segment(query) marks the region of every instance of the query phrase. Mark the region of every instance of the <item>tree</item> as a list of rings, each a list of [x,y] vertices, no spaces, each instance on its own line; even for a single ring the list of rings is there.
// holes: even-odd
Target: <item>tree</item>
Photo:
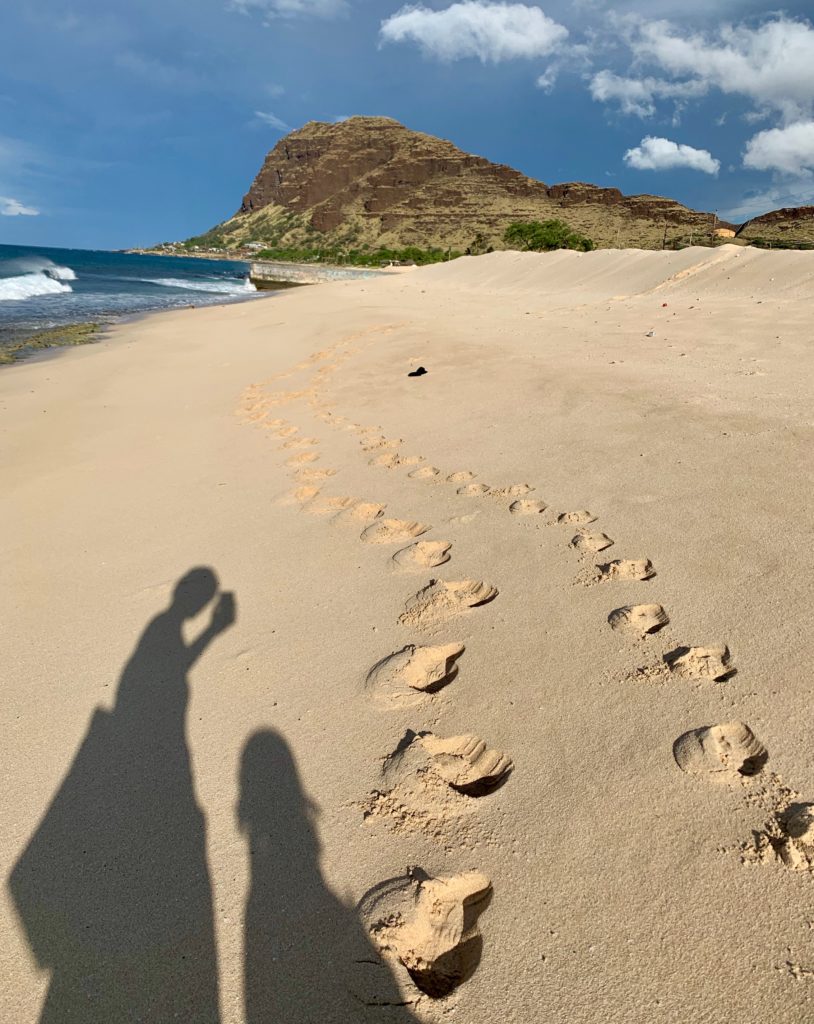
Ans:
[[[559,220],[546,220],[548,221],[514,222],[509,225],[504,234],[504,241],[510,248],[518,248],[525,251],[549,251],[559,249],[569,249],[586,252],[595,248],[592,240],[570,229],[568,225]]]

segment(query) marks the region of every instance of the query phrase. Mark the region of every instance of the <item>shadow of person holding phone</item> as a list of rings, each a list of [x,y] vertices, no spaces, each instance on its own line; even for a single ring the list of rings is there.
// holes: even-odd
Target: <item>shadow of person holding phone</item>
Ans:
[[[190,670],[212,641],[236,621],[234,595],[219,592],[217,576],[210,568],[194,568],[176,584],[170,605],[148,624],[120,677],[114,710],[96,709],[71,767],[9,879],[11,895],[39,967],[50,972],[50,983],[40,1018],[41,1024],[136,1024],[216,1024],[219,1019],[217,968],[211,888],[205,848],[205,819],[195,797],[186,730]],[[182,626],[213,603],[211,620],[196,639],[186,643]]]

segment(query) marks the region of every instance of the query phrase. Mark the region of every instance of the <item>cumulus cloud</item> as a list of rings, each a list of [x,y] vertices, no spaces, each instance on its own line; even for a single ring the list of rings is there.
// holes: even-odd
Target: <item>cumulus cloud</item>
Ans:
[[[283,120],[271,112],[255,111],[255,117],[264,124],[269,126],[277,130],[287,132],[293,129]]]
[[[243,13],[257,11],[265,15],[267,19],[281,18],[312,17],[329,18],[344,14],[348,8],[347,0],[232,0],[231,7]]]
[[[708,174],[717,175],[720,168],[720,161],[712,157],[709,151],[682,144],[663,138],[646,136],[638,146],[630,149],[624,155],[624,160],[627,165],[636,169],[657,171],[679,168],[687,168],[704,172]]]
[[[382,22],[380,32],[383,42],[415,42],[425,55],[447,61],[474,57],[484,63],[543,56],[550,53],[568,37],[568,29],[549,18],[539,7],[520,3],[494,2],[487,0],[463,0],[437,12],[420,4],[406,6]]]
[[[748,116],[758,120],[772,115],[779,116],[783,125],[809,118],[814,112],[814,26],[809,21],[778,15],[757,24],[722,24],[707,33],[694,32],[668,20],[649,20],[636,14],[614,20],[617,39],[629,49],[632,59],[627,78],[607,68],[592,76],[589,90],[596,101],[618,104],[623,113],[646,117],[655,115],[659,100],[672,100],[680,104],[716,90],[728,95],[742,96],[753,103],[753,109]]]
[[[5,216],[37,216],[41,213],[38,209],[24,205],[15,198],[0,196],[0,215]]]
[[[790,175],[802,177],[814,176],[814,120],[806,120],[782,127],[763,131],[752,137],[747,143],[743,162],[746,167],[758,170],[771,170]]]
[[[814,27],[810,22],[779,16],[755,26],[723,24],[712,34],[685,33],[669,21],[638,22],[630,37],[630,47],[639,62],[654,64],[671,76],[689,76],[689,80],[729,94],[739,94],[752,100],[758,108],[778,111],[786,121],[793,121],[811,113],[814,102]]]
[[[619,76],[609,70],[602,70],[593,76],[590,83],[590,91],[593,99],[602,102],[617,101],[623,113],[646,117],[654,116],[656,109],[656,99],[664,99],[685,100],[703,95],[708,89],[707,83],[700,81],[669,81],[648,77],[639,79]]]

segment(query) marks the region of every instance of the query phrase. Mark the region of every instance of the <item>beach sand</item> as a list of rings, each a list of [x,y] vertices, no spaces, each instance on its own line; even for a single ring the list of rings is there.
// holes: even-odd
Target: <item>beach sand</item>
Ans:
[[[814,846],[801,805],[814,800],[810,657],[814,448],[814,254],[722,249],[488,255],[374,280],[316,286],[245,304],[161,314],[117,329],[101,343],[1,371],[3,574],[2,1017],[6,1021],[158,1022],[477,1021],[649,1024],[656,1021],[804,1022],[814,1013]]]

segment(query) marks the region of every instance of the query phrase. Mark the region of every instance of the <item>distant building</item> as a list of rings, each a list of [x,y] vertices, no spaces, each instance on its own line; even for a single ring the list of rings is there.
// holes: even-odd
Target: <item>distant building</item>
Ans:
[[[732,238],[736,237],[736,230],[729,228],[719,227],[714,230],[714,236],[721,238]]]

